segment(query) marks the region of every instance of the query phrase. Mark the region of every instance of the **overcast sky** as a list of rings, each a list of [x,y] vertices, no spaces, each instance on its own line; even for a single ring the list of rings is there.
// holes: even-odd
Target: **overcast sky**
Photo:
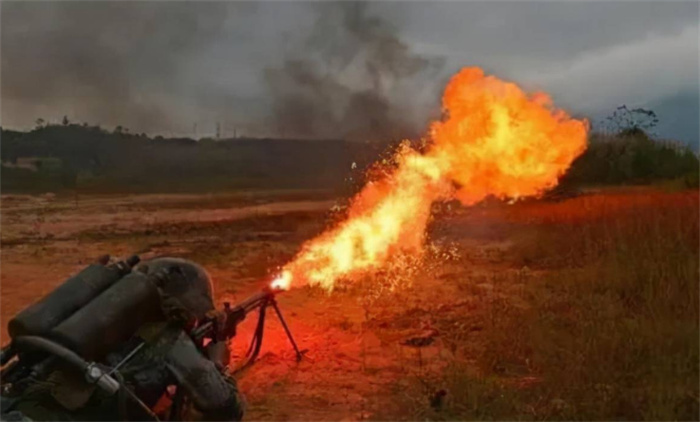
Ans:
[[[394,136],[378,119],[419,132],[429,119],[439,114],[439,99],[446,80],[461,67],[474,65],[533,90],[550,92],[555,103],[578,115],[599,119],[621,104],[654,108],[660,116],[659,135],[698,144],[698,34],[699,2],[529,2],[381,2],[362,7],[296,2],[229,3],[223,2],[32,2],[1,2],[1,52],[2,126],[30,128],[39,117],[56,122],[64,116],[112,128],[118,124],[139,132],[206,136],[214,133],[217,122],[221,122],[223,134],[280,135],[300,134],[327,136],[333,128],[348,120],[340,135],[364,136],[373,128]],[[350,126],[368,128],[355,134]]]

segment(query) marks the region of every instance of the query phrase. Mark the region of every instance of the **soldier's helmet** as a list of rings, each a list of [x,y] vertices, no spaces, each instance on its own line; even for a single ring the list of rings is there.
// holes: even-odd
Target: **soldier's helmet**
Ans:
[[[149,274],[155,273],[167,268],[169,272],[168,280],[161,288],[163,294],[178,301],[182,306],[199,319],[203,318],[207,312],[214,309],[213,296],[213,285],[210,277],[203,267],[191,261],[179,258],[163,257],[142,262],[138,269]]]

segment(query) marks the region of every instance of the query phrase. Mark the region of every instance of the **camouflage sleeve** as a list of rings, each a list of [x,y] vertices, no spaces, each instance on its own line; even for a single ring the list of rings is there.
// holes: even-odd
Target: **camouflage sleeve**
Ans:
[[[242,403],[235,380],[222,374],[217,368],[215,364],[203,356],[189,337],[183,331],[174,343],[167,356],[167,365],[180,384],[191,397],[196,407],[207,420],[218,420],[237,421],[242,418],[243,410]]]

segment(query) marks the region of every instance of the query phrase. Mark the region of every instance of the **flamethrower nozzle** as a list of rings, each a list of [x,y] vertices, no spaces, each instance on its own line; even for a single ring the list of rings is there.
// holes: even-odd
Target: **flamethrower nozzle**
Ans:
[[[280,291],[285,291],[289,289],[291,285],[292,279],[292,274],[289,270],[284,270],[281,274],[271,281],[269,287],[274,290],[279,292]]]

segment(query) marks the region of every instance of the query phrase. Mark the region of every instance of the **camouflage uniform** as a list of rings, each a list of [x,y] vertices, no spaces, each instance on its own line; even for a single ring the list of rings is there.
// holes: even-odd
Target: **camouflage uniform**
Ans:
[[[223,362],[208,358],[198,348],[179,324],[164,321],[158,323],[144,324],[134,336],[116,351],[106,356],[103,362],[108,366],[114,366],[127,356],[131,350],[143,342],[144,346],[118,370],[123,382],[147,407],[152,409],[170,386],[176,384],[190,401],[190,410],[200,414],[204,420],[241,420],[243,412],[242,401],[234,379],[222,372]],[[106,396],[83,379],[80,374],[64,369],[59,365],[46,380],[28,386],[18,399],[3,398],[2,409],[2,420],[89,420],[114,420],[124,413],[128,420],[148,420],[152,417],[122,392],[112,396]],[[199,318],[213,308],[210,283],[202,268],[186,261],[171,259],[161,259],[150,262],[149,267],[141,270],[148,272],[156,271],[164,265],[178,265],[182,267],[181,278],[173,281],[165,299],[175,301],[178,305]],[[200,289],[188,289],[193,279],[206,280],[205,284],[199,284]],[[228,356],[228,346],[218,352],[223,356]]]

